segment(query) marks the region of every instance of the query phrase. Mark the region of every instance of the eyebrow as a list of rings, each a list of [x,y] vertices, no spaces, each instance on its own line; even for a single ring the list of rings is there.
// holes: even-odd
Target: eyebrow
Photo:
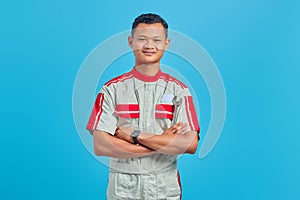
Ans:
[[[151,38],[162,38],[162,36],[156,35]],[[144,35],[137,35],[137,37],[144,37],[148,38],[148,36]]]
[[[148,37],[145,35],[137,35],[137,37]]]

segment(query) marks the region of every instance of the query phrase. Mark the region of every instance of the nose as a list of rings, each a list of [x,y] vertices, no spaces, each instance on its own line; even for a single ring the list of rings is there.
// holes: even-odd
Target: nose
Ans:
[[[145,44],[144,47],[144,48],[148,49],[152,49],[155,48],[154,42],[150,39],[148,39]]]

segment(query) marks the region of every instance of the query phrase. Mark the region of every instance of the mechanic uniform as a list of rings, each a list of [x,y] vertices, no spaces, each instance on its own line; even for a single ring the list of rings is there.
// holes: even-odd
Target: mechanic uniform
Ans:
[[[173,77],[159,70],[155,76],[149,76],[141,74],[134,67],[130,72],[126,73],[111,80],[104,84],[96,99],[90,118],[87,125],[87,129],[92,133],[92,130],[102,130],[114,136],[117,127],[124,126],[128,126],[134,129],[143,132],[155,134],[162,134],[164,130],[179,122],[188,123],[187,131],[200,131],[192,97],[188,89],[184,84]],[[177,168],[177,155],[154,154],[154,155],[137,158],[110,158],[110,172],[107,193],[107,198],[113,200],[136,200],[140,199],[159,200],[163,199],[170,200],[179,200],[181,197],[181,189],[179,176]]]

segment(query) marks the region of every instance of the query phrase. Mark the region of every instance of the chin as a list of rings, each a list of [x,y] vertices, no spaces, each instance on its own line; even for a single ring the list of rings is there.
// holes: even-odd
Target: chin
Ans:
[[[144,59],[140,60],[142,62],[140,63],[147,64],[151,64],[158,63],[160,59]]]
[[[163,57],[158,55],[154,55],[152,56],[142,56],[141,59],[142,60],[146,62],[154,63],[159,62],[159,60]]]

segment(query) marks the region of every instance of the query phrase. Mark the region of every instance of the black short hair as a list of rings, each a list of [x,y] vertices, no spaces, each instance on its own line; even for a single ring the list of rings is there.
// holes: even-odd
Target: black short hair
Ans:
[[[165,29],[166,36],[167,38],[168,32],[168,25],[166,21],[163,18],[156,14],[150,13],[146,13],[148,14],[142,14],[136,18],[132,24],[132,28],[131,33],[133,36],[133,30],[139,25],[137,24],[143,23],[148,24],[161,23]]]

